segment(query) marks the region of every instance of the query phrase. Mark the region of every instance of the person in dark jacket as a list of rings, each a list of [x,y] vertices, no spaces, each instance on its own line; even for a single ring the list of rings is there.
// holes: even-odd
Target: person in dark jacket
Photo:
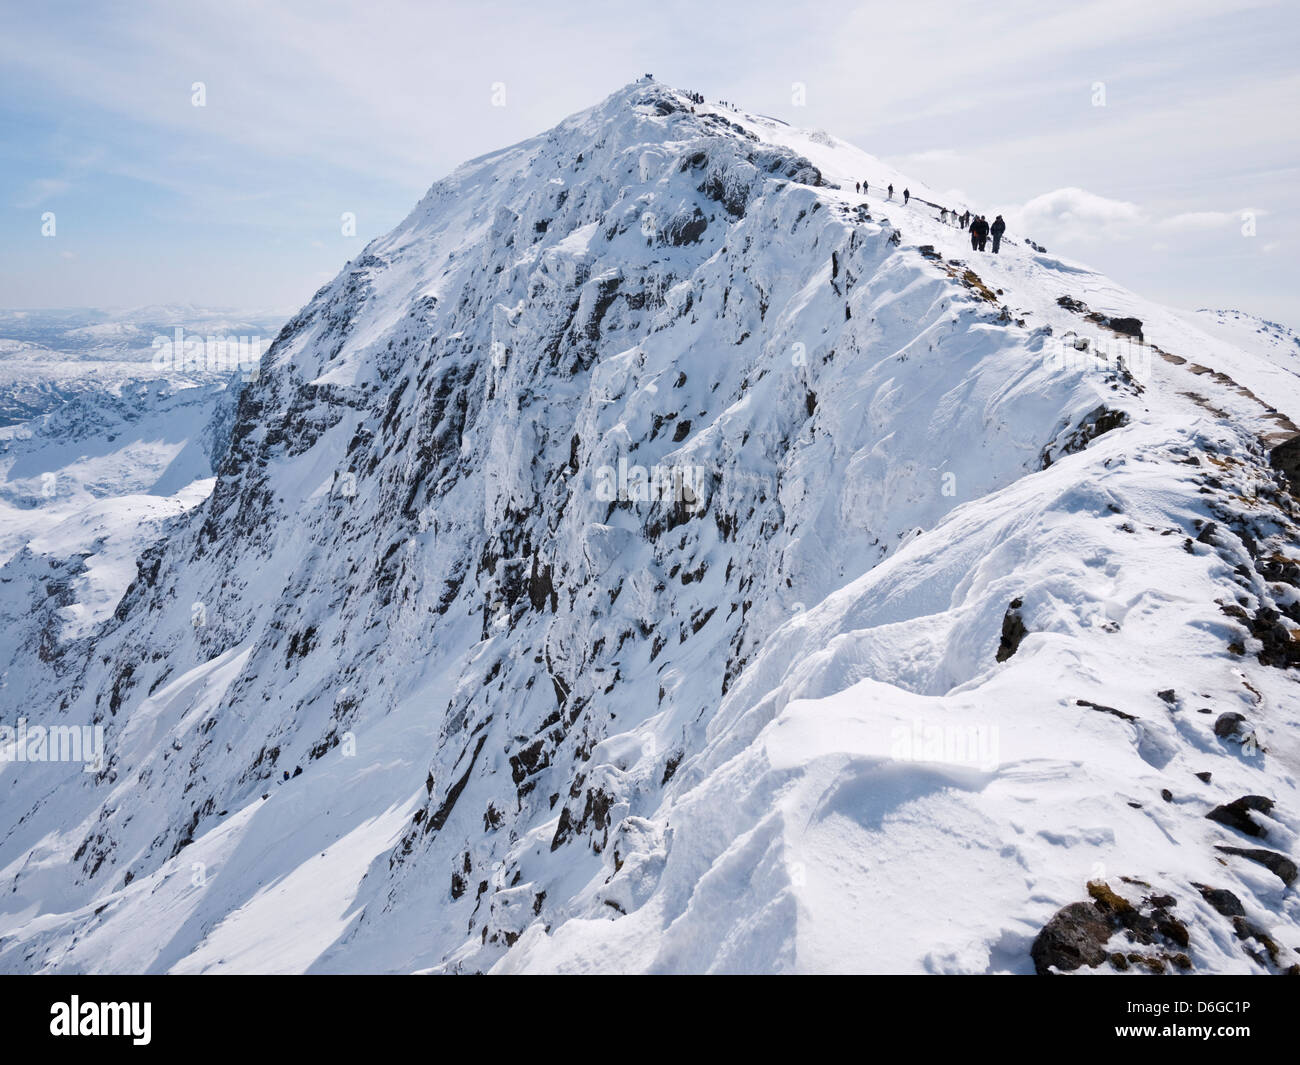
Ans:
[[[996,217],[991,227],[992,241],[992,252],[996,255],[999,251],[999,246],[1006,227],[1005,222],[999,213]]]
[[[969,231],[971,236],[971,242],[972,250],[979,250],[979,220],[977,216],[971,223],[969,227]]]
[[[910,198],[910,190],[906,188],[903,191],[904,202],[906,206]]]
[[[855,183],[855,192],[860,194],[861,190],[860,183],[856,182]]]
[[[864,180],[861,184],[861,190],[864,195],[868,192],[868,183]]]
[[[891,182],[888,186],[887,190],[888,194],[888,198],[892,200],[894,188]]]

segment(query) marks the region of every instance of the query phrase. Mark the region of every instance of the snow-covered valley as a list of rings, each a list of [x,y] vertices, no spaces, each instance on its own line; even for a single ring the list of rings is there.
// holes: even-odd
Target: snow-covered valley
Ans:
[[[108,758],[98,770],[56,761],[0,759],[0,972],[1033,972],[1035,968],[1272,973],[1300,964],[1295,862],[1300,824],[1300,453],[1300,350],[1292,333],[1239,312],[1176,312],[1013,235],[998,256],[971,251],[967,234],[939,219],[940,194],[844,142],[640,80],[539,137],[469,162],[435,185],[398,228],[372,243],[283,328],[248,384],[154,382],[85,396],[0,431],[0,724],[103,725]]]

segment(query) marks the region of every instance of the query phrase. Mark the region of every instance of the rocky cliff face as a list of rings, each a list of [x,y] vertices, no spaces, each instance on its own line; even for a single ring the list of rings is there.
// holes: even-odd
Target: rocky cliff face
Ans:
[[[913,180],[911,208],[851,193],[854,180],[910,182],[849,145],[638,82],[538,138],[469,163],[433,187],[401,227],[373,243],[285,327],[240,399],[211,495],[147,550],[111,621],[8,672],[0,717],[104,725],[104,766],[1,764],[0,965],[7,970],[1032,970],[1035,934],[1090,881],[1130,879],[1177,898],[1189,965],[1213,970],[1282,969],[1300,941],[1293,894],[1257,860],[1216,850],[1242,832],[1204,814],[1241,793],[1268,794],[1257,834],[1279,855],[1295,844],[1297,562],[1294,499],[1267,459],[1277,425],[1254,392],[1193,375],[1176,358],[1213,364],[1218,342],[1079,267],[1017,245],[978,263],[924,203],[937,197]],[[1278,959],[1253,959],[1192,884],[1231,888],[1280,947]],[[1142,376],[1114,326],[1135,316],[1159,353]],[[1294,387],[1270,396],[1270,410],[1300,412]],[[1240,713],[1242,727],[1217,734],[1224,713]],[[1263,358],[1231,348],[1247,371]]]

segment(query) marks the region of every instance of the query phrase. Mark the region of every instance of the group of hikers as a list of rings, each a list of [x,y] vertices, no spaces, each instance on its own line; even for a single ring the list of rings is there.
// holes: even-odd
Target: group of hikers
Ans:
[[[992,242],[991,253],[998,254],[1006,225],[1001,215],[997,215],[991,225],[983,215],[973,215],[969,209],[959,215],[956,211],[945,207],[940,207],[939,220],[945,224],[952,224],[970,232],[972,250],[985,251],[991,236]],[[855,192],[862,195],[867,193],[869,184],[865,181],[855,182]],[[904,188],[902,195],[905,206],[910,202],[910,189]],[[892,183],[886,187],[887,199],[892,200],[895,191]]]
[[[984,216],[979,215],[968,225],[971,236],[972,250],[984,251],[991,234],[992,240],[991,252],[997,255],[1006,226],[1005,222],[999,213],[991,225]],[[968,212],[964,218],[970,218]]]
[[[860,194],[865,195],[868,191],[868,184],[865,180],[861,182],[855,182],[855,191]],[[887,187],[887,198],[892,200],[894,193],[894,187],[891,182]],[[906,205],[910,199],[910,190],[905,188],[903,191],[903,202]]]
[[[703,94],[692,90],[685,90],[684,94],[691,102],[691,114],[696,113],[695,106],[702,106],[706,104],[706,99]],[[736,105],[724,100],[719,100],[715,106],[732,110],[738,110]],[[653,80],[652,74],[645,74],[646,80]]]

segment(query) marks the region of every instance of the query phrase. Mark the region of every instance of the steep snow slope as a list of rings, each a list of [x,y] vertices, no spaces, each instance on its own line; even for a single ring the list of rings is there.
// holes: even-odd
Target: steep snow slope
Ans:
[[[394,232],[374,242],[285,327],[244,393],[212,495],[143,554],[135,581],[93,639],[63,641],[9,667],[0,714],[107,726],[108,766],[0,762],[0,801],[10,816],[0,844],[0,967],[8,971],[1031,971],[1045,954],[1031,944],[1058,909],[1108,885],[1111,924],[1137,936],[1133,964],[1244,972],[1286,969],[1300,931],[1285,855],[1295,852],[1300,583],[1294,504],[1266,451],[1291,435],[1300,405],[1259,351],[1229,345],[1078,265],[1013,244],[993,260],[936,218],[937,195],[842,142],[637,82],[536,139],[470,162],[438,183]],[[911,206],[849,191],[861,179],[913,190]],[[1273,800],[1257,814],[1205,814],[1246,794]],[[1195,885],[1231,890],[1244,913],[1224,914]],[[1138,318],[1150,348],[1121,347],[1126,318]]]

